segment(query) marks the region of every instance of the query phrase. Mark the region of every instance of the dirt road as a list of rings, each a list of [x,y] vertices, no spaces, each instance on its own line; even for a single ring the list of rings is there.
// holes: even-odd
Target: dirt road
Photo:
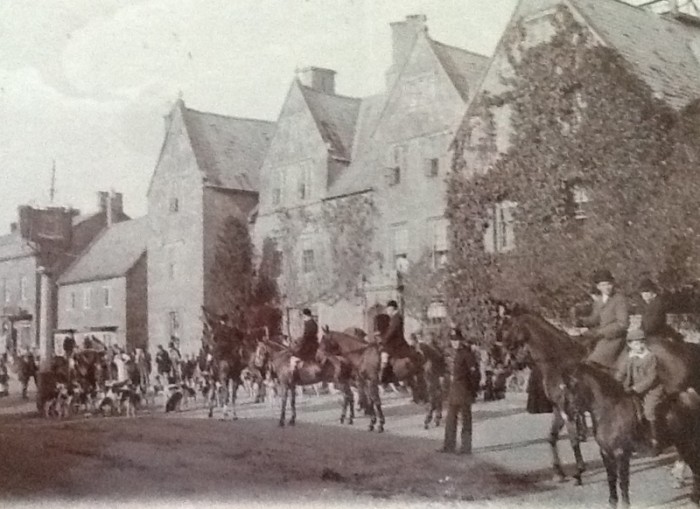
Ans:
[[[238,421],[207,420],[204,410],[189,410],[171,418],[160,410],[142,413],[136,418],[95,418],[56,422],[14,413],[0,416],[0,494],[12,504],[64,505],[70,499],[71,507],[122,504],[159,504],[254,507],[282,506],[449,507],[600,506],[607,500],[607,486],[594,443],[585,443],[584,454],[590,465],[582,488],[550,481],[548,444],[542,439],[547,429],[547,417],[524,414],[522,397],[517,396],[507,401],[475,405],[475,454],[470,457],[437,454],[443,429],[422,430],[421,409],[398,395],[386,399],[387,433],[367,433],[364,417],[353,427],[338,425],[339,404],[337,396],[307,397],[300,402],[297,427],[280,429],[276,424],[277,410],[266,405],[241,404]],[[636,506],[685,507],[688,490],[673,490],[664,464],[671,462],[672,454],[660,458],[634,460],[631,495]],[[563,460],[571,463],[570,452],[562,442]],[[14,410],[31,410],[27,404]]]

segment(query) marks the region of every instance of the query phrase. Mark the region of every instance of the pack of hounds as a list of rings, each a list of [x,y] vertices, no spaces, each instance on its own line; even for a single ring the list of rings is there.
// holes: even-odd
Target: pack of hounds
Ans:
[[[126,381],[121,382],[107,381],[102,389],[94,390],[86,389],[76,379],[69,383],[56,381],[42,399],[44,417],[62,419],[81,413],[92,415],[135,417],[137,409],[147,406],[153,408],[164,405],[165,413],[177,412],[196,407],[199,400],[205,405],[212,396],[216,399],[218,384],[205,373],[192,379],[179,382],[169,379],[166,386],[161,375],[155,376],[154,382],[145,387]],[[260,393],[251,375],[245,371],[241,377],[245,389],[250,397],[258,397]],[[267,379],[264,385],[274,401],[277,390],[271,379]]]

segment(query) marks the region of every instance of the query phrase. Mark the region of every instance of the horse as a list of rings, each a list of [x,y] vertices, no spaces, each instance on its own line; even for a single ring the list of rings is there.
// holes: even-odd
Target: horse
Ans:
[[[566,418],[566,406],[563,375],[564,371],[583,359],[587,353],[586,346],[576,341],[565,332],[561,331],[539,316],[533,313],[522,312],[510,318],[503,328],[503,340],[505,345],[518,355],[522,355],[522,349],[528,347],[530,360],[535,363],[542,374],[545,392],[553,407],[549,441],[552,457],[554,474],[561,483],[567,478],[562,468],[557,445],[561,429],[566,426],[570,443],[574,453],[577,470],[573,477],[577,486],[582,484],[581,476],[586,467],[580,449],[580,439],[575,421]]]
[[[269,364],[282,388],[282,396],[279,426],[285,427],[287,401],[289,396],[291,415],[288,424],[292,426],[296,424],[296,387],[316,384],[321,382],[332,383],[343,392],[343,402],[340,419],[341,424],[346,423],[352,426],[354,419],[354,408],[353,395],[350,387],[351,367],[341,359],[326,355],[320,354],[316,357],[320,360],[316,362],[305,361],[294,369],[290,365],[291,352],[288,347],[278,342],[264,338],[259,340],[256,355],[258,363]],[[349,408],[349,415],[346,419]]]
[[[423,373],[428,397],[427,408],[427,413],[424,420],[424,429],[429,429],[431,421],[434,422],[435,427],[439,427],[442,419],[442,415],[444,394],[442,383],[447,372],[447,365],[443,353],[436,347],[427,343],[419,343],[417,347],[418,352],[422,355],[425,360],[423,364]]]
[[[238,387],[241,383],[240,374],[245,367],[244,352],[247,346],[243,333],[237,329],[225,324],[207,320],[203,340],[211,349],[211,360],[209,364],[210,380],[211,385],[208,396],[209,402],[209,418],[213,417],[215,402],[218,397],[223,404],[223,414],[222,419],[228,418],[230,413],[233,420],[237,420],[236,409],[236,396]],[[232,404],[229,412],[229,400]]]
[[[353,336],[337,331],[332,331],[325,325],[319,351],[323,355],[339,355],[349,362],[357,378],[358,390],[364,392],[367,398],[370,417],[369,431],[373,431],[376,425],[379,433],[384,431],[385,420],[381,405],[381,400],[379,392],[380,356],[380,346],[376,343],[367,343]],[[417,351],[414,357],[392,358],[391,365],[396,380],[410,380],[419,374],[424,360],[416,361]]]
[[[643,438],[642,429],[633,395],[626,394],[622,386],[607,369],[593,362],[585,361],[564,372],[563,379],[565,387],[564,398],[569,416],[584,411],[590,412],[592,419],[595,439],[599,446],[600,452],[606,471],[609,490],[609,503],[611,507],[618,507],[618,482],[623,507],[629,507],[630,458],[637,442]]]

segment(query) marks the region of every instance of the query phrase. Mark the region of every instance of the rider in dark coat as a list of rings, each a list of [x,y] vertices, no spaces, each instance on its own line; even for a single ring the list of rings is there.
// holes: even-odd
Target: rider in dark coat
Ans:
[[[663,299],[659,294],[658,287],[649,279],[644,279],[641,283],[639,288],[644,304],[642,311],[641,326],[646,338],[664,338],[682,342],[683,337],[667,323],[667,312],[665,303]]]
[[[311,310],[305,307],[302,312],[304,322],[303,333],[301,337],[296,340],[291,348],[292,356],[291,362],[294,367],[299,360],[310,361],[314,359],[318,348],[318,326],[312,315]]]
[[[408,346],[404,337],[404,326],[403,319],[398,310],[398,303],[394,300],[387,302],[387,313],[390,317],[388,326],[385,331],[380,337],[381,347],[381,359],[380,382],[385,383],[387,368],[390,357],[394,357],[401,353],[402,350],[408,350]]]

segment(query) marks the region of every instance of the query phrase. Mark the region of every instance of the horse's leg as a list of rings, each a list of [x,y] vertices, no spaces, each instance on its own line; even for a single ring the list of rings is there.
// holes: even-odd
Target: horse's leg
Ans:
[[[343,390],[349,411],[350,414],[346,424],[353,425],[355,416],[354,403],[354,396],[351,388],[349,383],[343,383]]]
[[[626,508],[630,507],[629,493],[630,471],[630,464],[631,450],[623,450],[616,458],[622,503],[622,507]]]
[[[562,482],[567,478],[562,468],[557,444],[559,437],[559,433],[564,425],[564,419],[556,407],[555,407],[550,431],[549,442],[552,455],[553,465],[553,469],[557,480]]]
[[[236,379],[232,380],[231,397],[232,420],[238,420],[236,412],[236,405],[237,391],[239,387],[239,383]]]
[[[372,383],[371,387],[371,391],[370,400],[373,407],[373,412],[377,414],[373,418],[376,423],[377,417],[379,422],[376,430],[380,433],[384,431],[385,420],[381,405],[381,399],[379,394],[378,385],[377,383]]]
[[[291,416],[288,422],[289,426],[294,426],[296,421],[296,385],[292,385],[290,403]],[[303,394],[303,386],[300,386],[302,392]]]
[[[618,467],[616,459],[612,454],[602,448],[601,447],[600,452],[606,471],[609,490],[609,504],[612,508],[616,508],[618,503],[617,484],[617,473]]]
[[[286,419],[286,409],[288,393],[290,389],[287,383],[282,383],[282,395],[281,408],[279,424],[280,427],[284,427]]]
[[[369,414],[370,418],[370,423],[368,427],[368,431],[373,431],[375,427],[377,421],[377,417],[375,411],[374,399],[372,395],[372,387],[373,385],[378,392],[378,386],[370,380],[363,380],[361,385],[363,386],[362,393],[364,394],[365,402],[365,411],[366,415]]]
[[[580,446],[580,442],[578,422],[579,417],[577,417],[575,421],[567,420],[565,422],[570,443],[574,453],[577,471],[574,475],[575,483],[578,487],[582,485],[582,474],[585,470],[585,463],[582,457]]]
[[[436,427],[440,426],[442,418],[443,406],[443,394],[439,379],[435,387],[435,392],[433,396],[434,403],[436,410],[436,414],[434,423]]]

